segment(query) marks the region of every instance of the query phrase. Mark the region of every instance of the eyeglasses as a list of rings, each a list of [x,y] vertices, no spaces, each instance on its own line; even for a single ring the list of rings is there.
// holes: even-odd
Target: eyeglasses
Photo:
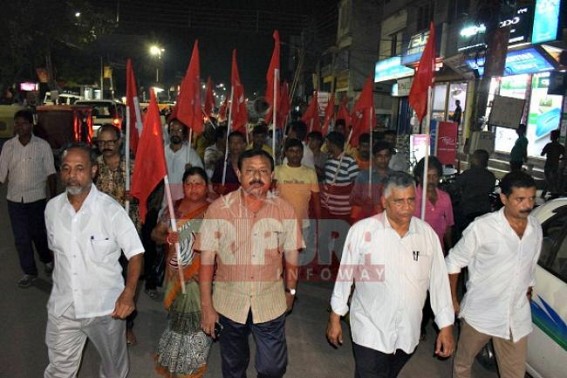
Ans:
[[[117,143],[119,139],[115,139],[113,140],[99,140],[96,142],[100,145],[113,145]]]

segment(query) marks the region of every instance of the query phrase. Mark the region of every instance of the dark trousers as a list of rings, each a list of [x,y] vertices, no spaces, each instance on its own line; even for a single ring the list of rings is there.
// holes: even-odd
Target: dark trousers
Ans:
[[[38,271],[35,263],[33,245],[39,256],[41,262],[48,263],[53,261],[53,257],[48,245],[44,214],[47,200],[43,199],[32,203],[20,203],[7,201],[15,245],[19,255],[20,265],[24,274],[37,275]]]
[[[255,366],[258,378],[275,378],[283,377],[286,371],[287,361],[287,348],[285,334],[285,314],[273,320],[253,325],[251,311],[245,324],[237,323],[221,315],[220,322],[223,327],[222,333],[219,339],[220,344],[223,378],[245,378],[250,358],[249,336],[252,332],[256,345]]]
[[[393,354],[388,354],[353,343],[353,348],[355,360],[355,378],[393,378],[397,377],[399,373],[412,356],[412,354],[408,354],[399,349]]]
[[[154,290],[162,283],[158,273],[162,271],[161,267],[156,266],[157,248],[156,244],[151,237],[151,233],[157,224],[159,209],[149,209],[146,218],[146,220],[141,229],[141,239],[145,250],[144,255],[144,267],[145,289],[148,290]]]

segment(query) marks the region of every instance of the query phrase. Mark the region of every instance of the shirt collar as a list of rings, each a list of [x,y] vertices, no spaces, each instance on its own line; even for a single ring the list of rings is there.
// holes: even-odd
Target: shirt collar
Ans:
[[[398,235],[399,235],[396,230],[394,230],[389,221],[386,210],[385,210],[381,213],[383,217],[383,222],[384,228],[386,228],[390,229]],[[412,216],[408,230],[404,237],[408,235],[413,234],[417,232],[415,219],[418,219]]]

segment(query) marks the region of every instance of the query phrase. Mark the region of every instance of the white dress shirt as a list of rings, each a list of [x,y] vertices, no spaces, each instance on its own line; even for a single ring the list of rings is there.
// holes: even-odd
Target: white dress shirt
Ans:
[[[55,268],[53,274],[53,287],[47,307],[50,314],[60,317],[70,305],[74,305],[76,319],[110,315],[115,307],[115,302],[124,289],[124,281],[121,273],[122,269],[118,261],[122,250],[128,259],[145,251],[143,247],[134,225],[121,205],[109,196],[99,191],[93,184],[88,195],[77,213],[68,200],[66,192],[61,194],[48,202],[45,213],[49,245],[54,254]]]
[[[497,212],[490,213],[478,218],[464,231],[463,236],[446,258],[446,263],[449,274],[459,273],[462,267],[468,266],[468,274],[467,291],[461,303],[460,317],[479,332],[489,335],[509,339],[518,340],[530,333],[532,329],[530,305],[526,294],[529,287],[535,284],[534,274],[542,243],[542,230],[538,221],[532,216],[528,216],[528,223],[522,238],[519,238],[505,217],[504,208]]]
[[[172,150],[168,143],[165,147],[165,154],[168,172],[168,178],[170,185],[173,201],[184,197],[182,182],[183,175],[186,169],[186,165],[189,164],[193,167],[197,166],[203,168],[203,162],[195,150],[191,147],[184,143],[180,149],[176,151]]]
[[[47,177],[56,173],[54,165],[54,160],[52,151],[50,145],[44,140],[32,135],[30,141],[26,146],[22,145],[17,136],[9,140],[4,144],[0,158],[0,183],[4,183],[8,179],[7,199],[12,202],[25,203],[29,203],[44,199],[46,198],[46,187]]]
[[[350,275],[354,272],[355,287],[350,308],[350,317],[352,337],[355,344],[390,354],[400,349],[407,353],[412,353],[419,342],[422,313],[428,290],[430,291],[431,305],[435,314],[435,321],[440,329],[453,324],[454,316],[448,277],[439,240],[432,228],[426,223],[414,217],[411,221],[408,232],[402,237],[392,228],[386,216],[386,211],[372,217],[364,219],[351,227],[346,239],[338,274],[331,300],[332,311],[339,315],[345,315],[348,310],[348,302],[353,281]]]

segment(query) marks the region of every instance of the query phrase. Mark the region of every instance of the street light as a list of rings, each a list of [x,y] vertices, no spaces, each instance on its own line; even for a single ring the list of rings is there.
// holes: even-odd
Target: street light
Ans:
[[[156,70],[156,83],[159,83],[159,67],[161,59],[162,54],[165,50],[165,49],[157,45],[151,45],[149,49],[150,56],[151,55],[157,57],[158,63],[157,61]]]

